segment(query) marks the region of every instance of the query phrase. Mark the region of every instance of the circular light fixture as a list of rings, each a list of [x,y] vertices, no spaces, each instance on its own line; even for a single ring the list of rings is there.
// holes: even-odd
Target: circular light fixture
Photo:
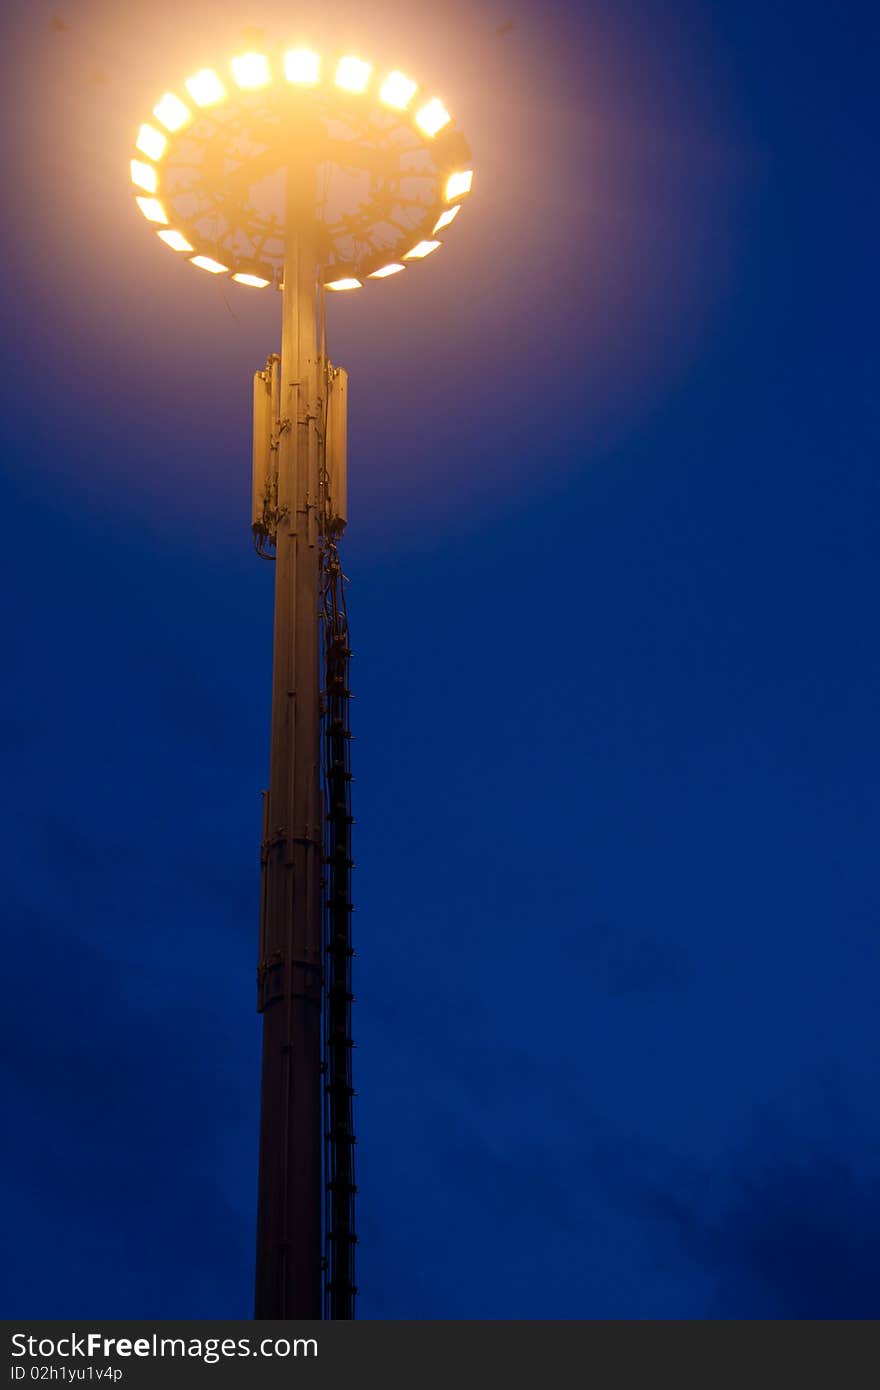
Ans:
[[[306,148],[315,168],[315,210],[321,282],[337,293],[396,275],[436,251],[472,186],[473,172],[469,147],[441,99],[421,90],[416,80],[398,69],[382,70],[356,53],[333,54],[329,59],[300,45],[277,53],[245,51],[218,68],[202,67],[157,101],[150,119],[139,127],[129,170],[135,202],[165,246],[208,273],[253,288],[282,287],[285,234],[284,176],[298,141]]]

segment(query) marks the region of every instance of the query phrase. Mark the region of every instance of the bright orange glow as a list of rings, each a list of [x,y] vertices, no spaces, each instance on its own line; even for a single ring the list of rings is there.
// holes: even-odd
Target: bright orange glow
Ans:
[[[434,240],[423,240],[416,245],[404,256],[404,260],[419,259],[423,259],[441,246],[442,242]]]
[[[138,160],[130,160],[131,180],[136,186],[150,193],[155,193],[158,185],[158,179],[157,172],[153,166]]]
[[[153,113],[163,126],[170,132],[176,131],[188,123],[191,118],[191,113],[186,105],[175,95],[169,92],[164,95],[153,109]]]
[[[200,255],[192,257],[190,263],[213,274],[227,273],[230,268],[206,256]]]
[[[191,252],[195,249],[178,230],[165,230],[157,233],[158,237],[173,250],[179,252]]]
[[[209,107],[222,101],[227,95],[226,89],[216,72],[210,69],[203,69],[186,80],[185,85],[195,103],[200,107]]]
[[[320,73],[320,58],[318,54],[308,49],[298,48],[287,52],[284,57],[284,72],[288,81],[302,85],[314,85],[319,81]]]
[[[234,78],[239,87],[246,90],[255,90],[267,86],[271,80],[271,72],[268,58],[261,53],[250,52],[232,59],[231,66]]]
[[[142,124],[138,131],[135,156],[130,162],[131,179],[137,205],[163,243],[212,276],[228,276],[244,286],[261,289],[278,285],[279,274],[266,265],[247,273],[203,253],[200,230],[193,245],[185,232],[172,228],[162,197],[170,199],[168,162],[174,162],[173,135],[193,123],[194,136],[187,130],[180,154],[189,171],[183,192],[202,176],[212,179],[211,167],[200,168],[190,146],[194,138],[203,137],[206,144],[215,128],[226,142],[236,139],[237,119],[201,115],[202,109],[217,106],[231,97],[245,111],[256,112],[255,102],[247,96],[277,81],[306,88],[319,87],[320,112],[332,117],[332,98],[326,89],[333,83],[341,93],[369,93],[382,106],[407,115],[401,118],[376,110],[376,139],[411,141],[418,130],[429,140],[443,132],[435,147],[436,179],[433,227],[423,223],[420,240],[403,253],[406,240],[394,247],[399,258],[357,275],[352,262],[342,261],[323,273],[337,276],[322,287],[337,294],[362,288],[367,278],[382,280],[402,273],[410,262],[422,260],[440,248],[442,235],[460,213],[460,201],[471,189],[473,174],[468,168],[455,169],[452,161],[470,162],[464,139],[446,132],[453,118],[439,97],[427,98],[415,80],[399,69],[374,68],[373,64],[352,52],[325,57],[303,45],[282,49],[248,50],[231,57],[218,68],[202,67],[185,79],[186,99],[166,90],[153,109],[156,124]],[[290,92],[279,115],[296,123],[300,100]],[[337,103],[339,120],[353,114],[355,103]],[[412,123],[408,138],[399,126],[399,118]],[[206,248],[224,250],[216,239],[207,239]],[[172,216],[188,220],[189,214],[174,207]],[[396,224],[407,240],[417,232]],[[303,130],[292,129],[290,139],[304,138]],[[215,228],[207,238],[223,237],[222,229]],[[331,143],[324,157],[335,158],[335,147]],[[256,102],[262,112],[267,98],[262,96]],[[255,30],[251,41],[264,47]],[[167,155],[163,166],[156,162]]]
[[[379,95],[381,100],[387,105],[397,109],[402,110],[406,108],[417,89],[417,84],[399,71],[394,71],[388,76],[380,89]]]
[[[386,278],[404,270],[405,266],[399,263],[391,263],[373,272],[368,278]]]
[[[161,202],[155,198],[137,197],[135,201],[143,214],[148,221],[164,224],[168,224],[168,218],[164,208]]]
[[[451,174],[447,180],[445,188],[445,195],[447,202],[471,192],[473,176],[473,171],[462,171]]]
[[[136,144],[136,148],[150,159],[157,160],[161,158],[167,146],[167,137],[148,124],[142,124],[139,130]]]
[[[451,121],[451,116],[439,99],[434,98],[418,111],[416,118],[416,123],[424,133],[430,136],[434,136]]]
[[[372,65],[354,56],[346,56],[340,60],[336,70],[335,79],[336,85],[344,90],[355,93],[363,92],[366,88],[372,71]]]
[[[448,209],[439,217],[432,230],[434,235],[452,223],[452,222],[461,210],[461,203]]]
[[[238,283],[248,286],[258,288],[266,287],[270,284],[269,280],[254,275],[243,273],[236,273],[231,278]]]

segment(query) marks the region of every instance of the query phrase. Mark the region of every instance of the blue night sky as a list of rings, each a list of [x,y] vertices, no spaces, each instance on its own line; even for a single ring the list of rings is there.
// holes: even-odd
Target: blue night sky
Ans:
[[[880,1117],[878,1113],[878,519],[876,6],[811,0],[479,0],[432,4],[327,5],[325,32],[422,75],[442,93],[469,135],[478,171],[472,202],[432,263],[331,306],[330,354],[351,372],[349,588],[355,703],[359,1316],[366,1318],[861,1318],[880,1315]],[[210,281],[160,247],[131,208],[126,166],[133,131],[168,84],[235,49],[245,23],[286,39],[301,14],[276,0],[60,1],[4,7],[3,159],[2,528],[4,674],[0,710],[8,1141],[2,1154],[10,1230],[8,1317],[247,1317],[251,1314],[259,1059],[255,987],[261,789],[267,769],[272,573],[249,546],[250,375],[278,345],[278,299]]]

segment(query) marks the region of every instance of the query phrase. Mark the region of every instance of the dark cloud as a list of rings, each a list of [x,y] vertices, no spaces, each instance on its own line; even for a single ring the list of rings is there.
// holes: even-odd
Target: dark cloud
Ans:
[[[210,1316],[229,1287],[229,1269],[236,1269],[242,1307],[246,1308],[251,1254],[249,1200],[242,1200],[240,1173],[254,1164],[256,1119],[251,1082],[258,1063],[253,1045],[245,1061],[229,1024],[228,987],[217,989],[223,971],[185,949],[169,953],[164,964],[174,983],[157,989],[154,952],[140,963],[130,947],[127,961],[67,933],[61,924],[20,913],[5,949],[11,975],[19,984],[0,1015],[0,1046],[17,1060],[6,1104],[8,1128],[5,1163],[17,1196],[17,1220],[26,1231],[29,1211],[38,1231],[49,1209],[62,1236],[48,1257],[44,1243],[20,1242],[20,1258],[29,1276],[11,1282],[3,1301],[12,1313],[33,1315],[37,1293],[42,1316],[123,1316],[135,1306],[153,1317],[178,1315],[183,1287],[189,1288],[187,1316]],[[100,1270],[101,1297],[76,1275],[83,1265]],[[175,1267],[174,1294],[157,1274],[164,1267]]]
[[[880,1154],[875,1154],[873,1167],[857,1166],[847,1159],[824,1155],[774,1162],[741,1176],[720,1219],[696,1244],[707,1272],[716,1278],[713,1315],[728,1318],[799,1319],[875,1319],[880,1317]]]
[[[640,1172],[630,1167],[631,1195],[657,1240],[667,1236],[678,1253],[704,1274],[706,1293],[703,1311],[692,1315],[728,1319],[874,1319],[880,1315],[880,1152],[844,1155],[827,1149],[810,1153],[797,1154],[750,1152],[736,1168],[723,1161],[715,1172],[694,1173],[687,1162],[677,1171],[667,1155],[654,1164],[651,1185],[637,1189],[648,1174],[648,1165]],[[626,1196],[617,1179],[617,1201]]]
[[[674,927],[665,929],[660,922],[651,930],[622,918],[616,921],[599,920],[594,922],[587,918],[577,930],[580,937],[579,951],[587,957],[596,984],[616,995],[650,994],[656,991],[676,991],[690,982],[690,963],[687,951],[682,948],[680,937]]]

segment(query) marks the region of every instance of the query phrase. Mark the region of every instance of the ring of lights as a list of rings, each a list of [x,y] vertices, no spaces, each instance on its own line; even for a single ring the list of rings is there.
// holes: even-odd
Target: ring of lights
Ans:
[[[416,82],[399,71],[378,74],[370,62],[345,54],[326,67],[317,53],[299,47],[276,55],[249,51],[231,60],[226,69],[201,69],[181,85],[185,96],[167,91],[153,108],[152,121],[140,126],[130,170],[136,204],[162,241],[196,267],[253,288],[282,287],[284,247],[284,217],[249,204],[253,186],[285,169],[296,137],[316,140],[316,166],[345,168],[362,193],[358,204],[331,214],[326,187],[316,206],[321,280],[325,288],[336,291],[357,289],[370,279],[384,279],[431,255],[442,243],[437,235],[453,223],[472,184],[471,152],[441,100],[421,93]]]

